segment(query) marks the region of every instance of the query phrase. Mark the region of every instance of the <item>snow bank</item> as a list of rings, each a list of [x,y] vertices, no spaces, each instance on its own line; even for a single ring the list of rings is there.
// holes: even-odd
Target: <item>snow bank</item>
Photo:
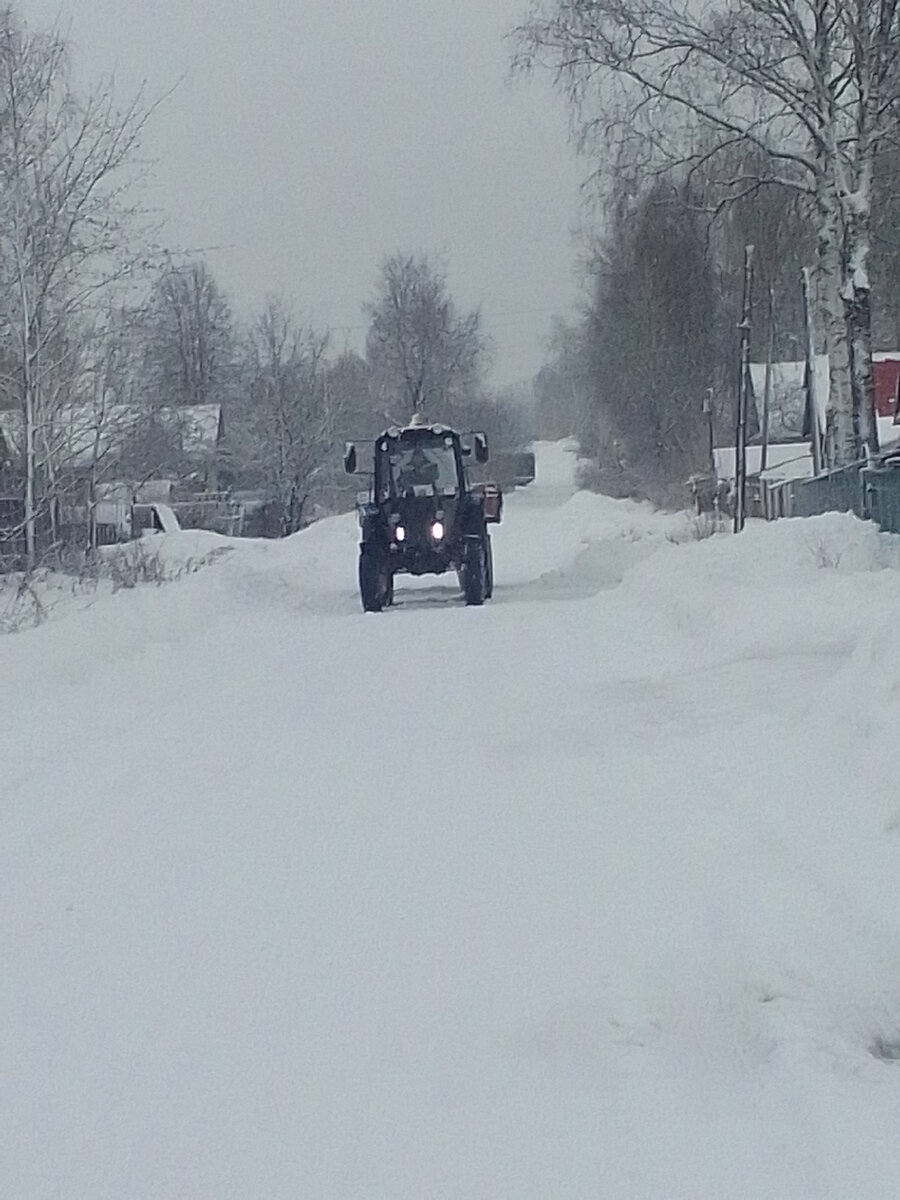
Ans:
[[[828,514],[803,520],[785,520],[771,524],[752,522],[738,538],[726,533],[692,543],[658,545],[655,553],[630,570],[612,602],[626,612],[640,611],[642,624],[663,635],[670,652],[684,639],[697,665],[720,660],[846,647],[881,626],[880,638],[891,642],[891,610],[897,599],[900,541],[847,514]]]

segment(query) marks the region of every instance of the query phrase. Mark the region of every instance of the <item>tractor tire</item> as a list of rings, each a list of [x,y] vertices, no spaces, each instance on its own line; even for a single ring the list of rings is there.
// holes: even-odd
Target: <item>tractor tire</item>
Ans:
[[[463,586],[464,599],[467,606],[481,606],[486,598],[487,578],[487,561],[485,541],[482,537],[467,537],[461,573]]]
[[[363,610],[367,612],[379,612],[391,603],[393,590],[392,575],[387,566],[384,555],[375,547],[364,545],[360,548],[359,569],[359,587]]]

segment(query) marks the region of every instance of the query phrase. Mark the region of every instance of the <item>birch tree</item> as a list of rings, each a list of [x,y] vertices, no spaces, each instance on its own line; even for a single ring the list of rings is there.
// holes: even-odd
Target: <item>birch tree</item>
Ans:
[[[628,146],[652,168],[681,163],[698,166],[720,147],[745,146],[783,169],[770,178],[805,193],[814,208],[818,240],[819,297],[831,367],[830,441],[837,464],[856,460],[862,442],[875,446],[868,260],[873,174],[879,143],[896,131],[898,120],[898,0],[715,0],[707,5],[670,0],[549,0],[537,3],[519,31],[520,65],[548,64],[565,87],[579,117],[583,145]],[[760,184],[753,172],[739,172],[729,180],[735,197]]]
[[[27,566],[35,564],[37,522],[53,499],[44,488],[55,466],[47,439],[50,426],[51,379],[60,398],[77,372],[78,326],[105,288],[130,276],[137,262],[128,234],[135,214],[125,195],[148,112],[138,98],[124,109],[118,108],[108,85],[82,98],[72,89],[68,77],[66,43],[56,34],[31,33],[11,8],[0,10],[0,328],[7,349],[8,373],[2,384],[24,416],[24,525]]]

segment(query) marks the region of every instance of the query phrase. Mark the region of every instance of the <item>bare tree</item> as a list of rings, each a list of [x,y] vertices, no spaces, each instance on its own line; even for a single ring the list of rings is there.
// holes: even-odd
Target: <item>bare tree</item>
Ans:
[[[271,297],[249,335],[247,361],[248,406],[237,412],[232,423],[234,453],[243,466],[245,476],[260,484],[278,508],[281,535],[288,535],[301,528],[314,481],[333,454],[335,434],[325,358],[328,336],[298,325],[284,302]]]
[[[69,85],[65,42],[56,34],[31,34],[11,8],[0,11],[0,323],[7,364],[2,390],[23,413],[24,524],[27,565],[35,564],[37,520],[52,504],[54,410],[69,402],[78,382],[80,337],[77,325],[89,321],[89,311],[105,288],[132,275],[137,261],[128,235],[136,212],[126,203],[125,190],[148,115],[139,98],[120,111],[107,84],[83,99]]]
[[[896,129],[898,120],[898,0],[723,0],[701,6],[677,0],[549,0],[519,29],[522,65],[549,61],[581,117],[585,145],[598,135],[605,145],[628,143],[656,168],[678,162],[698,165],[708,157],[711,134],[717,148],[740,144],[784,167],[777,181],[805,192],[814,205],[819,245],[819,292],[831,365],[832,443],[836,462],[854,461],[862,440],[874,445],[868,257],[873,172],[880,142]],[[758,175],[739,171],[729,182],[734,197],[760,185]]]
[[[593,389],[590,380],[590,329],[587,321],[575,323],[556,322],[547,346],[546,362],[536,375],[534,382],[537,431],[541,437],[556,439],[574,435],[578,437],[584,455],[597,453],[597,442],[588,432],[595,406]]]
[[[409,256],[397,254],[383,262],[375,300],[365,306],[370,322],[367,344],[367,355],[385,408],[396,414],[396,405],[402,402],[407,412],[428,410],[449,420],[478,394],[487,349],[478,311],[459,315],[449,294],[445,278],[423,255]]]
[[[202,259],[178,265],[169,261],[154,280],[145,314],[145,347],[143,369],[144,400],[149,407],[167,405],[175,407],[223,402],[233,391],[236,377],[236,339],[229,305],[216,280]]]
[[[703,428],[699,399],[715,377],[714,330],[714,280],[701,223],[685,197],[659,179],[644,197],[619,212],[605,252],[596,265],[594,303],[589,326],[589,374],[593,396],[591,431],[603,465],[626,471],[635,486],[657,499],[671,499],[670,485],[678,486],[702,460]]]
[[[346,348],[328,366],[328,387],[331,409],[334,415],[336,433],[342,434],[342,440],[375,437],[385,427],[384,415],[378,410],[373,384],[372,371],[366,359]]]

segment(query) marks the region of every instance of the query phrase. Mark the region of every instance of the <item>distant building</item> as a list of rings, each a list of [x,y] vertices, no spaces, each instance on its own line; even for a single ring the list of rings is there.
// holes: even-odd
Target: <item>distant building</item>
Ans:
[[[99,410],[92,406],[67,406],[59,409],[36,430],[35,449],[40,468],[36,515],[36,537],[39,547],[54,540],[83,543],[88,529],[100,544],[128,537],[148,523],[165,530],[176,520],[171,502],[178,491],[189,503],[200,502],[199,512],[190,514],[194,524],[203,524],[214,518],[231,530],[235,521],[230,505],[217,494],[222,485],[225,427],[220,404],[148,409],[112,403]],[[0,410],[0,563],[20,561],[24,551],[24,521],[25,425],[21,410]]]
[[[174,475],[186,483],[189,478],[197,490],[214,491],[219,487],[220,461],[225,439],[225,428],[221,404],[213,404],[145,410],[132,405],[114,404],[100,411],[91,406],[69,406],[57,411],[40,430],[40,454],[71,476],[86,475],[95,463],[101,466],[103,478]],[[13,471],[24,459],[25,427],[21,409],[0,410],[0,470]]]
[[[765,412],[766,363],[750,363],[750,403],[746,457],[746,474],[749,487],[747,502],[748,512],[767,516],[790,515],[784,503],[793,482],[814,476],[813,439],[817,434],[820,447],[824,447],[829,390],[829,363],[826,354],[815,357],[815,419],[810,415],[805,360],[770,363],[768,413]],[[900,352],[883,352],[873,355],[878,438],[882,450],[887,450],[900,440],[900,423],[897,418],[900,389]],[[715,448],[714,455],[717,478],[731,491],[735,481],[736,452],[733,444]]]

